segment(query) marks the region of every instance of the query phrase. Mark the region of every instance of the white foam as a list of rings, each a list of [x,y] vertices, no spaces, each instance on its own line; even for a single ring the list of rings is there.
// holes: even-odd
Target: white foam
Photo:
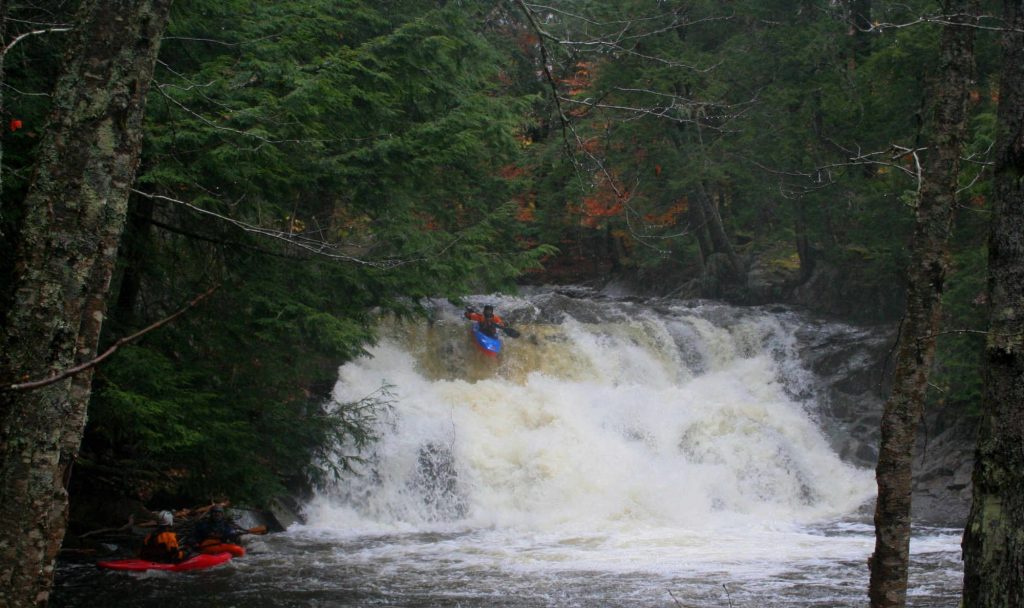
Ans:
[[[799,367],[778,343],[789,340],[774,317],[747,318],[726,328],[688,312],[661,316],[645,310],[641,316],[607,323],[582,323],[569,318],[559,326],[519,328],[541,338],[506,342],[505,360],[460,377],[459,364],[478,365],[458,321],[442,321],[430,329],[434,348],[426,348],[422,332],[399,325],[366,357],[342,367],[334,397],[340,401],[359,399],[389,382],[397,400],[361,475],[319,495],[307,511],[309,525],[322,528],[412,530],[450,526],[528,529],[533,531],[614,529],[639,534],[648,529],[709,529],[774,522],[806,522],[839,517],[858,508],[874,491],[871,473],[840,462],[802,404],[790,400],[777,380]],[[702,364],[690,370],[673,338],[684,324],[701,343],[685,347],[701,354]]]

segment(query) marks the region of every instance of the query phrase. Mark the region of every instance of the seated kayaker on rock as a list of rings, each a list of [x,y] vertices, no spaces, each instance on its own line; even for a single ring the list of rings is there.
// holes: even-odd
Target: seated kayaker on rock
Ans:
[[[230,518],[225,515],[223,507],[215,504],[195,525],[192,531],[191,542],[199,552],[208,554],[224,552],[228,552],[237,557],[244,555],[245,549],[239,545],[240,539],[240,534],[248,531],[236,525]]]
[[[498,327],[507,328],[507,324],[502,320],[500,316],[494,314],[492,305],[485,305],[483,309],[483,315],[478,312],[471,306],[467,306],[464,313],[464,317],[478,323],[478,327],[481,333],[491,337],[496,337]]]
[[[173,514],[168,511],[161,511],[158,515],[158,527],[145,537],[139,553],[140,558],[148,561],[172,563],[183,561],[186,552],[179,547],[177,535],[173,530]]]

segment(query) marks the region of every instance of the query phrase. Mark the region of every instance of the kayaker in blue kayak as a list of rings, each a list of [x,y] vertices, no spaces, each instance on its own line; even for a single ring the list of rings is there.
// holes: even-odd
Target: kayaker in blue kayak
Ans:
[[[497,330],[499,327],[507,331],[508,327],[504,320],[499,316],[494,314],[494,310],[492,305],[485,305],[482,314],[476,311],[475,307],[469,306],[465,307],[464,317],[478,323],[478,327],[481,333],[493,338],[497,337]]]
[[[173,514],[169,511],[161,511],[158,515],[158,525],[156,529],[145,537],[139,555],[141,559],[154,562],[173,563],[182,561],[186,556],[185,551],[180,548],[177,536],[173,529]]]

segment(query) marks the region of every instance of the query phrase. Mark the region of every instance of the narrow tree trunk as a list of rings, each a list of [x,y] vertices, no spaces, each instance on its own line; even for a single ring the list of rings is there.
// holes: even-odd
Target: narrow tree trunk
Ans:
[[[856,65],[869,53],[870,45],[870,35],[867,31],[872,27],[872,0],[848,0],[849,20],[849,34],[853,40],[853,54],[851,58]]]
[[[5,116],[5,104],[6,54],[5,50],[8,44],[7,29],[7,19],[8,5],[7,0],[0,0],[0,117]],[[4,205],[2,192],[3,176],[3,167],[2,163],[4,148],[4,141],[6,134],[4,129],[0,128],[0,219],[2,221]],[[0,235],[2,237],[3,224],[0,220]],[[2,121],[0,121],[0,127],[2,127]]]
[[[733,283],[739,279],[741,268],[738,258],[726,232],[719,210],[710,197],[705,186],[701,183],[696,203],[702,205],[702,212],[707,228],[711,244],[715,253],[724,254],[727,258],[732,275],[730,279]]]
[[[935,348],[935,335],[940,323],[941,301],[947,269],[947,245],[958,182],[961,149],[966,127],[966,100],[972,76],[974,30],[954,23],[944,28],[941,41],[942,62],[933,118],[933,148],[930,152],[917,205],[917,215],[909,269],[906,311],[899,339],[892,392],[885,405],[881,426],[881,443],[876,473],[878,496],[875,513],[876,545],[870,564],[869,594],[872,607],[903,607],[906,603],[911,525],[912,458]],[[943,11],[959,23],[967,22],[966,13],[976,14],[976,0],[946,0]]]
[[[973,478],[973,502],[963,542],[965,569],[963,600],[964,608],[1024,607],[1024,433],[1024,241],[1024,44],[1024,0],[1006,0],[1004,7],[1005,18],[1004,49],[995,152],[993,217],[990,231],[988,289],[990,322],[985,352],[985,392],[983,396],[983,419],[979,434]]]
[[[800,264],[800,271],[799,282],[802,284],[809,280],[814,270],[816,262],[816,257],[810,242],[806,217],[806,205],[803,199],[801,198],[795,202],[796,209],[795,230],[795,242]]]
[[[703,205],[699,201],[691,200],[688,206],[688,216],[691,230],[694,234],[697,241],[701,258],[701,268],[705,269],[707,259],[713,252],[713,250],[707,228],[707,222],[705,218]]]
[[[160,40],[167,23],[170,0],[94,0],[83,3],[76,19],[75,38],[54,93],[53,109],[27,198],[15,264],[14,298],[0,332],[0,386],[25,378],[38,378],[94,357],[105,310],[105,302],[124,222],[127,199],[140,156],[143,110]],[[67,523],[66,484],[81,441],[92,374],[86,373],[32,392],[0,392],[0,555],[0,607],[45,605],[52,582],[54,563]]]
[[[126,230],[121,247],[121,260],[124,268],[117,293],[115,309],[115,318],[122,320],[131,320],[136,312],[138,300],[142,285],[143,266],[146,253],[150,246],[151,226],[154,210],[153,200],[147,197],[134,197],[129,200],[129,210]]]

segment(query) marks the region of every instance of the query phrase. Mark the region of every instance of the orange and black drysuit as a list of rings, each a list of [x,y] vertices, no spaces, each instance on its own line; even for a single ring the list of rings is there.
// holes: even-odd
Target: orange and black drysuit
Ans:
[[[506,323],[502,320],[500,316],[493,314],[489,316],[479,313],[474,310],[466,310],[464,314],[465,318],[477,322],[479,330],[486,335],[492,337],[496,337],[497,327],[505,327]]]
[[[245,549],[239,545],[240,539],[240,532],[246,532],[231,520],[224,516],[223,511],[211,510],[209,514],[198,521],[192,530],[191,542],[197,546],[200,553],[210,553],[229,552],[236,556],[244,555]]]
[[[162,525],[145,537],[140,553],[140,557],[145,560],[161,562],[179,562],[185,558],[185,552],[179,546],[176,533],[167,526]]]

